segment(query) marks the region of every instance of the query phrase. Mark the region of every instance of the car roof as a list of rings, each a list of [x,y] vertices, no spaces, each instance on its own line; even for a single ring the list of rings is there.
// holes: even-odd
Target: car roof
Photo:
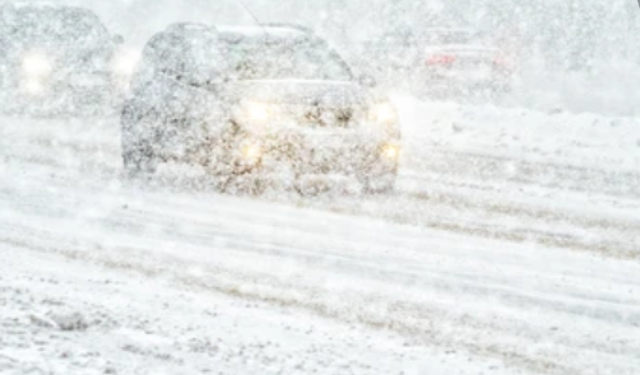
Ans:
[[[56,11],[60,10],[75,11],[87,13],[92,13],[89,10],[81,7],[74,6],[44,1],[19,1],[17,2],[10,2],[0,3],[0,10],[25,10],[48,11]]]
[[[238,43],[242,41],[263,41],[267,40],[271,42],[298,42],[317,39],[320,39],[309,30],[305,29],[301,27],[284,25],[267,25],[265,26],[221,26],[217,27],[221,40],[229,42]]]
[[[421,30],[422,33],[429,33],[427,32],[436,33],[459,33],[457,32],[464,33],[471,33],[474,31],[473,30],[469,28],[457,27],[428,27]]]
[[[161,31],[155,34],[147,43],[151,43],[153,41],[167,36],[191,39],[198,37],[205,36],[217,39],[219,36],[216,28],[202,23],[191,23],[183,22],[181,23],[175,23],[171,24]]]
[[[175,23],[168,26],[165,30],[165,32],[215,32],[216,28],[206,25],[207,24],[182,22],[183,23]]]
[[[300,26],[285,24],[271,24],[256,26],[213,26],[201,23],[176,23],[168,26],[159,34],[173,34],[186,36],[192,34],[212,33],[223,42],[232,44],[243,43],[292,43],[294,44],[309,41],[324,41],[310,30]]]
[[[400,29],[389,31],[381,35],[387,36],[402,35],[410,35],[417,36],[433,34],[452,34],[456,33],[473,34],[473,30],[469,28],[457,27],[436,26],[432,27],[427,27],[416,29]]]

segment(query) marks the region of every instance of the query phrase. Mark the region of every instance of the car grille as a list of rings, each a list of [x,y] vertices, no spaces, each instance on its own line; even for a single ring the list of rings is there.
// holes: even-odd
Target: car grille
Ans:
[[[331,107],[333,108],[318,106],[291,107],[287,112],[287,117],[291,118],[297,123],[302,126],[314,128],[349,128],[354,125],[355,109],[348,107]]]

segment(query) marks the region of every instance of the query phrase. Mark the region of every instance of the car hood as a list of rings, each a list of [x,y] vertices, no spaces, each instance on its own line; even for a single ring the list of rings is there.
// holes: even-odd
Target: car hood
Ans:
[[[327,107],[367,105],[377,97],[372,91],[353,82],[309,80],[251,80],[249,81],[239,81],[233,84],[231,90],[231,97],[237,100],[250,100],[271,103],[298,105],[310,105]]]

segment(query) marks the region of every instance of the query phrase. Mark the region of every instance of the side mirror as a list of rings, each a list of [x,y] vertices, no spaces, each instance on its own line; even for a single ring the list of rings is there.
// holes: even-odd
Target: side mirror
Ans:
[[[112,37],[112,42],[117,45],[121,45],[124,44],[124,37],[121,35],[117,34]]]
[[[371,76],[366,74],[365,74],[358,76],[358,81],[360,85],[365,86],[363,87],[373,88],[377,86],[377,83],[374,77]]]

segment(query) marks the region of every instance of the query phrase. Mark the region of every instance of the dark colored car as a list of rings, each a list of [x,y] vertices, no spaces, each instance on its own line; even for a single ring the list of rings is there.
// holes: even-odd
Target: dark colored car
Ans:
[[[366,44],[366,56],[377,56],[368,60],[374,62],[369,67],[381,81],[406,83],[413,91],[421,94],[440,93],[466,94],[486,91],[496,93],[508,92],[512,85],[512,79],[516,68],[514,57],[496,47],[491,45],[470,30],[461,28],[442,27],[417,30],[401,30],[388,33]]]
[[[292,186],[304,186],[305,181],[334,177],[359,181],[367,192],[383,192],[393,189],[397,175],[400,134],[396,110],[387,98],[379,95],[354,75],[349,67],[327,43],[306,29],[283,25],[242,28],[211,28],[203,25],[181,24],[170,27],[153,37],[144,49],[141,62],[132,82],[132,96],[125,104],[122,117],[122,138],[124,166],[129,174],[154,173],[162,164],[173,163],[201,166],[211,176],[219,177],[224,186],[239,181],[291,182]]]
[[[0,6],[0,93],[5,111],[34,111],[47,113],[84,111],[90,106],[97,107],[111,105],[118,96],[123,97],[123,87],[129,78],[127,62],[119,54],[119,47],[123,37],[111,35],[95,14],[85,9],[58,5],[25,2],[21,3],[5,3]]]

